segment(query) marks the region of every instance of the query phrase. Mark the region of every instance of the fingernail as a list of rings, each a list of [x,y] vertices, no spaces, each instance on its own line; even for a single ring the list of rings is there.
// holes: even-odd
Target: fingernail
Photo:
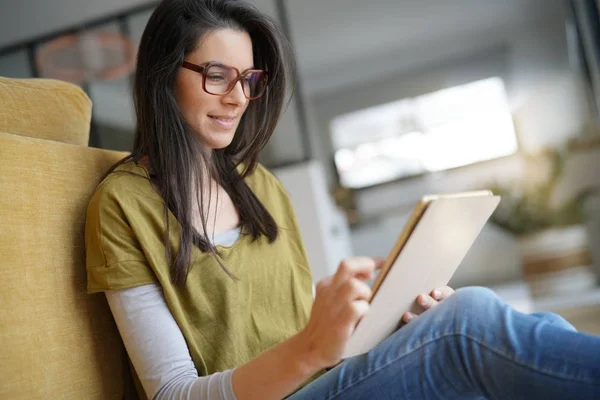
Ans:
[[[437,299],[441,298],[442,292],[438,290],[434,290],[433,294],[435,299]]]
[[[408,322],[412,320],[413,318],[414,320],[414,315],[410,313],[408,313],[406,317],[406,321]]]

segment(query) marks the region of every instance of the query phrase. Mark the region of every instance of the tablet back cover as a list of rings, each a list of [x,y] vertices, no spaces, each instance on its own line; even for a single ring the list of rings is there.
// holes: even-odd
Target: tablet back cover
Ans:
[[[386,338],[397,329],[402,316],[405,312],[414,309],[416,297],[421,293],[429,293],[432,289],[446,285],[464,258],[485,224],[496,208],[500,200],[500,196],[475,196],[471,197],[441,197],[430,201],[420,220],[406,241],[403,247],[371,301],[370,310],[358,324],[345,349],[343,359],[367,352]]]

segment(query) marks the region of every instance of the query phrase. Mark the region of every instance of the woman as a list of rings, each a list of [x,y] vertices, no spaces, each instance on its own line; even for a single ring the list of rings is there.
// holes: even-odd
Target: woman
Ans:
[[[344,259],[335,275],[318,283],[313,303],[311,276],[291,204],[279,182],[257,162],[258,155],[272,134],[284,101],[285,89],[294,76],[290,47],[274,23],[248,3],[232,0],[163,0],[152,14],[141,40],[135,77],[136,133],[133,153],[117,164],[98,187],[88,207],[86,230],[88,291],[105,293],[136,373],[140,395],[155,398],[249,399],[396,398],[424,399],[517,398],[592,398],[600,396],[600,339],[576,332],[566,321],[552,314],[527,316],[514,311],[484,288],[451,289],[443,288],[418,297],[424,309],[442,303],[399,330],[371,352],[339,363],[341,352],[357,321],[367,312],[370,290],[365,281],[371,278],[380,260],[364,257]],[[416,317],[405,313],[405,323]]]

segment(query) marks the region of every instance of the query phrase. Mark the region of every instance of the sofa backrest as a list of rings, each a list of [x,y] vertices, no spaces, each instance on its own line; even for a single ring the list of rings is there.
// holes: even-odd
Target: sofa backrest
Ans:
[[[0,358],[0,398],[28,398],[119,399],[124,397],[124,378],[127,374],[125,351],[104,296],[86,294],[84,231],[86,205],[97,184],[109,167],[126,154],[86,147],[91,102],[77,87],[67,88],[55,81],[34,80],[22,83],[0,78],[0,125],[5,132],[0,132]],[[29,104],[26,94],[14,89],[20,85],[32,96]],[[38,132],[36,121],[55,121],[44,125]],[[39,93],[49,92],[43,105],[40,101]],[[9,94],[3,91],[7,86],[13,91]],[[29,124],[22,120],[33,116]],[[16,98],[20,105],[9,103]],[[45,139],[60,139],[69,143]],[[5,113],[9,107],[13,114]]]
[[[74,144],[87,147],[88,143],[92,105],[90,99],[79,87],[62,81],[47,79],[13,79],[0,77],[0,131],[14,134]]]

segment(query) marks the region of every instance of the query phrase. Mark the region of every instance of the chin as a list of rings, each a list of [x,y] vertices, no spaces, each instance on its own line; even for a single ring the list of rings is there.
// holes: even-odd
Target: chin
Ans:
[[[222,137],[216,138],[209,138],[211,139],[205,141],[206,146],[214,150],[224,149],[225,148],[229,146],[233,140],[233,134],[231,135],[222,135]]]

